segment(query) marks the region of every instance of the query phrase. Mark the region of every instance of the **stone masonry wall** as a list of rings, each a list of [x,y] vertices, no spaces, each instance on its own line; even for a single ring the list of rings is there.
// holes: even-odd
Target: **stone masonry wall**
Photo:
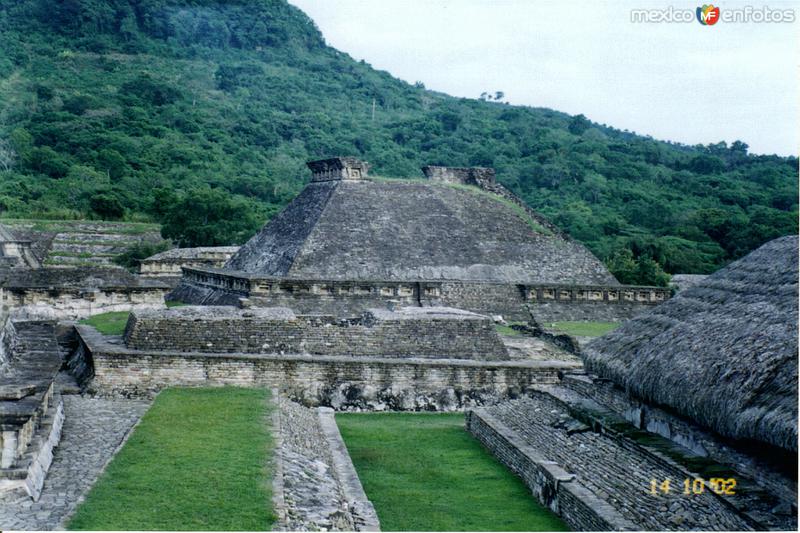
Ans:
[[[483,314],[500,315],[510,321],[528,321],[532,312],[539,323],[566,320],[590,320],[613,321],[625,320],[670,298],[670,290],[666,288],[626,286],[530,285],[464,281],[356,281],[267,278],[240,273],[187,268],[181,283],[173,294],[174,298],[192,304],[232,305],[247,297],[252,305],[265,307],[286,306],[301,312],[327,313],[341,316],[347,314],[354,315],[373,307],[419,306],[448,306]]]
[[[131,315],[124,337],[128,348],[140,350],[160,350],[166,347],[175,351],[262,353],[399,357],[446,358],[463,358],[487,360],[508,359],[508,354],[490,319],[472,313],[444,308],[404,308],[395,312],[380,310],[368,311],[357,319],[340,320],[330,316],[296,316],[287,308],[250,309],[242,310],[229,307],[205,307],[134,311]]]
[[[561,516],[571,529],[578,531],[605,531],[637,529],[633,524],[577,483],[573,483],[575,476],[565,471],[554,462],[544,460],[537,455],[536,450],[526,444],[488,413],[473,411],[468,411],[467,416],[467,430],[489,449],[494,456],[521,478],[539,501]]]
[[[518,395],[533,385],[556,383],[559,372],[571,365],[557,362],[513,361],[482,362],[467,360],[390,359],[370,357],[345,357],[288,355],[214,354],[192,352],[140,351],[130,350],[101,335],[91,327],[78,325],[77,329],[84,349],[91,354],[95,376],[89,388],[106,395],[149,396],[167,386],[179,385],[196,386],[220,385],[261,386],[276,388],[289,397],[306,405],[324,405],[340,409],[413,410],[455,410],[493,403],[501,399]]]
[[[84,318],[97,313],[138,309],[163,307],[165,294],[169,288],[126,288],[86,291],[71,289],[0,289],[0,295],[3,305],[13,308],[16,317],[72,319]]]

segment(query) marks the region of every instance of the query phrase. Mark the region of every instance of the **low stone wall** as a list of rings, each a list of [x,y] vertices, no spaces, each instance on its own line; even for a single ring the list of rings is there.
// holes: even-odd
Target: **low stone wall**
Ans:
[[[635,530],[640,529],[619,514],[616,510],[574,481],[575,476],[566,472],[554,462],[542,459],[531,446],[522,441],[502,423],[489,414],[481,411],[468,411],[466,417],[467,430],[489,449],[494,456],[521,478],[540,502],[558,514],[575,531],[598,531]]]
[[[173,287],[177,285],[180,280],[182,272],[182,267],[213,268],[221,268],[239,248],[238,246],[223,246],[219,247],[177,248],[156,254],[141,261],[139,269],[139,273],[142,277],[158,279],[169,284]]]
[[[248,298],[253,305],[268,307],[275,306],[286,306],[301,312],[320,312],[340,315],[357,313],[373,307],[402,306],[447,306],[490,315],[501,315],[508,320],[527,321],[532,313],[538,321],[585,320],[619,321],[627,319],[642,311],[669,299],[671,289],[652,287],[622,286],[532,285],[461,281],[412,281],[406,282],[370,281],[311,280],[260,277],[245,273],[212,269],[184,268],[182,282],[173,293],[174,298],[188,303],[234,305],[242,298]]]
[[[404,308],[394,311],[373,309],[354,319],[337,319],[331,316],[297,316],[288,308],[240,309],[229,307],[198,306],[167,309],[134,311],[129,318],[125,334],[126,347],[138,350],[160,350],[167,346],[169,350],[224,353],[236,352],[243,353],[329,355],[471,359],[490,360],[508,359],[508,354],[490,319],[484,316],[460,310],[444,308]]]
[[[106,395],[150,396],[164,387],[176,385],[218,385],[263,386],[279,389],[283,394],[306,405],[324,405],[338,409],[397,410],[458,410],[466,407],[490,404],[502,399],[520,394],[533,385],[556,383],[559,372],[580,366],[572,362],[519,360],[490,362],[450,359],[400,359],[365,357],[289,355],[223,354],[147,350],[139,351],[126,348],[117,337],[105,337],[89,326],[79,325],[77,329],[82,347],[91,358],[95,375],[89,388]]]
[[[0,372],[5,367],[11,358],[13,353],[14,347],[18,340],[18,338],[16,330],[8,312],[0,310]]]

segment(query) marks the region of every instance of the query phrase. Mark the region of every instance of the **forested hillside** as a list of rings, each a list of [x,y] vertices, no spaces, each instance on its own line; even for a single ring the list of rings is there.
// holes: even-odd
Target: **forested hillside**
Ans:
[[[750,155],[744,142],[692,147],[657,141],[547,109],[512,106],[497,102],[454,98],[403,82],[327,46],[311,19],[282,0],[218,3],[196,0],[0,0],[0,216],[142,220],[163,222],[165,235],[185,245],[241,243],[300,190],[307,178],[306,160],[335,155],[356,155],[374,164],[373,173],[390,177],[417,177],[422,164],[494,166],[499,180],[606,261],[622,282],[664,283],[662,272],[707,273],[780,235],[797,232],[798,158]]]

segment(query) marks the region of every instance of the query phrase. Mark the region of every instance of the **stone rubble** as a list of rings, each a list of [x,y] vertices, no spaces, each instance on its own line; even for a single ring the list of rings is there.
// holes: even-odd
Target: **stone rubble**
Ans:
[[[359,517],[354,516],[352,504],[348,500],[335,470],[331,447],[322,430],[317,410],[307,408],[282,397],[278,397],[279,423],[278,448],[276,452],[281,480],[276,485],[276,490],[283,490],[276,500],[283,503],[283,509],[277,509],[278,521],[273,529],[287,531],[346,531],[361,530]]]

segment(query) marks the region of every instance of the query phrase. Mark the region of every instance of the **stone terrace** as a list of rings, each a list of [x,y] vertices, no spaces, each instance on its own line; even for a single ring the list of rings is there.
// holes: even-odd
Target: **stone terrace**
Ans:
[[[416,357],[420,358],[498,360],[508,359],[508,354],[490,319],[484,316],[451,308],[402,308],[395,311],[372,309],[353,319],[338,319],[332,316],[316,315],[297,316],[288,308],[238,309],[224,306],[208,307],[199,306],[136,311],[132,312],[125,333],[126,347],[138,350],[159,350],[169,346],[169,350],[226,353],[302,354],[340,356]]]

